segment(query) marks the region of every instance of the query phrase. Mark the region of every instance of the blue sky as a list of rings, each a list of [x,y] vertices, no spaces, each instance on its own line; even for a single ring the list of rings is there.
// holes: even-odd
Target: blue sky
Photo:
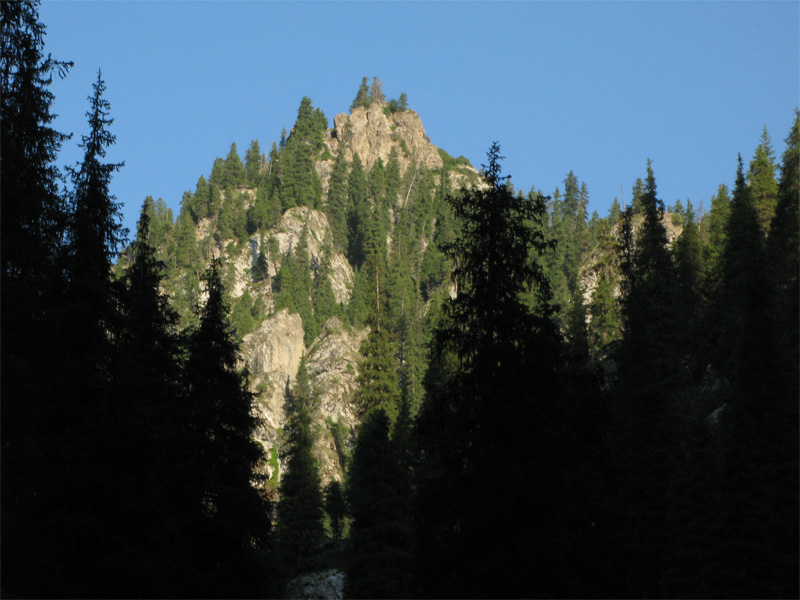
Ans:
[[[293,124],[301,98],[308,95],[333,123],[334,115],[348,110],[363,75],[380,77],[387,98],[405,92],[434,144],[479,166],[491,142],[500,141],[504,168],[517,188],[554,192],[571,169],[588,187],[592,209],[604,216],[614,196],[628,199],[635,178],[644,177],[647,159],[652,158],[660,198],[670,205],[678,198],[707,206],[720,183],[733,184],[738,152],[748,163],[766,124],[779,159],[800,97],[800,2],[143,2],[44,1],[39,17],[47,27],[46,52],[76,64],[66,79],[53,81],[58,129],[76,134],[64,147],[60,160],[72,164],[80,159],[77,142],[86,129],[87,96],[100,68],[103,72],[117,141],[108,158],[127,163],[113,181],[112,190],[124,205],[124,224],[133,231],[139,208],[147,195],[163,198],[177,213],[182,195],[236,141],[241,157],[253,138],[266,150]]]

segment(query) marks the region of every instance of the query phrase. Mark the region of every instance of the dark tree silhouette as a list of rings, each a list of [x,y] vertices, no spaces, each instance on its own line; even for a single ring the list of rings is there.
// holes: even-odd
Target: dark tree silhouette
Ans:
[[[360,428],[349,476],[348,498],[351,509],[350,547],[345,594],[351,598],[401,598],[409,595],[412,526],[407,504],[408,492],[402,487],[407,481],[403,474],[399,450],[390,438],[390,421],[383,409],[378,408],[368,415]]]
[[[220,265],[215,261],[207,273],[205,281],[208,298],[200,313],[200,326],[190,335],[188,360],[185,369],[186,409],[190,414],[189,473],[195,492],[189,544],[186,549],[199,575],[191,583],[190,594],[205,597],[252,597],[264,592],[264,564],[258,564],[270,530],[269,507],[264,497],[254,485],[260,479],[256,469],[264,459],[263,447],[252,437],[258,422],[253,412],[253,396],[247,389],[246,376],[239,369],[239,351],[228,318],[229,311],[223,298],[223,289],[219,273]]]
[[[563,516],[557,500],[565,497],[558,471],[556,426],[563,348],[553,320],[549,285],[536,258],[548,245],[542,232],[545,203],[541,195],[532,201],[512,193],[505,178],[501,178],[499,147],[494,143],[489,152],[489,165],[484,167],[488,189],[462,190],[461,195],[449,199],[462,225],[460,235],[444,249],[455,265],[453,276],[458,296],[444,303],[444,315],[435,333],[425,399],[419,421],[421,461],[418,478],[417,524],[419,580],[427,595],[456,597],[556,595],[568,584],[566,546],[559,538],[558,524]],[[524,298],[535,297],[535,310]],[[535,574],[525,566],[538,563]]]
[[[53,435],[60,429],[52,408],[60,401],[51,376],[42,377],[58,364],[62,352],[52,347],[56,318],[54,310],[63,300],[64,277],[58,259],[67,222],[65,203],[58,190],[63,178],[54,163],[64,141],[70,137],[52,128],[54,96],[49,88],[54,74],[64,76],[72,63],[55,60],[44,52],[45,26],[39,22],[38,1],[0,3],[2,46],[0,54],[0,137],[2,208],[0,223],[0,295],[3,304],[0,325],[0,388],[2,397],[0,425],[2,486],[0,485],[3,569],[2,595],[58,595],[58,569],[41,568],[58,559],[52,541],[57,520],[48,503],[54,497],[48,492],[57,448]]]

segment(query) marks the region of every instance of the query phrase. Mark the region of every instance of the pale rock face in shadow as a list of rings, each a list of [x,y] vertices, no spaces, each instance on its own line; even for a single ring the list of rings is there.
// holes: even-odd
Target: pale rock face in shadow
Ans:
[[[355,389],[360,357],[359,349],[368,331],[348,328],[335,317],[330,318],[310,349],[305,349],[301,317],[284,309],[262,323],[260,328],[244,337],[241,348],[244,363],[250,374],[251,390],[257,394],[258,416],[262,418],[263,424],[258,433],[259,440],[268,449],[280,443],[280,431],[286,421],[285,401],[286,384],[293,385],[303,355],[307,354],[306,358],[310,384],[320,398],[314,420],[319,435],[316,450],[320,463],[323,483],[343,477],[336,444],[330,425],[337,422],[347,431],[347,445],[351,444],[358,417],[350,400]]]

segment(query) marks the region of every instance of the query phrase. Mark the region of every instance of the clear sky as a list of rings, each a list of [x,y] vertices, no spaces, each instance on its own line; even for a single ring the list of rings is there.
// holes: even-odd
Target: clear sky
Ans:
[[[670,205],[678,198],[707,206],[720,183],[733,184],[738,152],[748,164],[766,124],[779,159],[800,98],[800,2],[221,2],[43,1],[40,20],[47,26],[46,52],[76,64],[65,80],[54,80],[56,128],[76,135],[62,150],[62,162],[79,161],[78,137],[86,132],[87,99],[99,68],[103,71],[117,143],[108,158],[126,163],[113,181],[112,190],[124,205],[125,225],[132,230],[145,196],[162,197],[177,213],[184,190],[193,190],[200,174],[208,176],[215,157],[224,157],[234,141],[242,157],[251,140],[258,139],[264,152],[293,124],[301,98],[307,94],[332,124],[334,115],[348,110],[363,76],[379,76],[388,99],[406,92],[410,107],[418,112],[432,142],[455,156],[464,155],[478,168],[492,140],[500,142],[504,169],[519,190],[534,187],[551,194],[571,169],[588,187],[592,209],[604,216],[614,196],[629,198],[634,179],[645,176],[646,160],[652,158],[660,198]]]

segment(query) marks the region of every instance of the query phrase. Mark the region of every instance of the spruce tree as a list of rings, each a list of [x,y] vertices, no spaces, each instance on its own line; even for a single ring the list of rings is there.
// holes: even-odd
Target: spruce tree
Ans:
[[[345,594],[351,598],[401,598],[409,595],[412,532],[407,491],[402,487],[408,482],[404,476],[398,449],[390,438],[390,419],[381,408],[369,414],[360,428],[349,476],[348,495],[352,518],[350,530],[350,547]]]
[[[383,410],[393,424],[396,419],[399,408],[399,394],[393,348],[386,328],[379,313],[374,313],[371,325],[371,330],[363,343],[360,351],[364,358],[359,367],[359,374],[356,381],[357,387],[353,397],[353,402],[359,415],[363,420],[370,413],[377,409]]]
[[[199,315],[200,325],[190,336],[187,362],[184,373],[186,409],[191,416],[188,471],[186,477],[192,487],[193,511],[186,516],[190,539],[185,547],[189,560],[197,567],[197,575],[188,584],[188,595],[211,597],[232,596],[253,597],[261,593],[264,585],[261,557],[270,530],[269,505],[255,484],[260,480],[256,469],[265,458],[263,448],[253,437],[258,423],[253,411],[254,396],[247,389],[246,374],[239,370],[239,351],[228,318],[229,310],[224,300],[219,261],[214,261],[204,279],[208,298]]]
[[[596,287],[592,294],[589,310],[591,321],[589,328],[591,354],[595,355],[609,344],[620,338],[620,326],[617,302],[613,293],[613,285],[610,274],[604,271],[599,273]]]
[[[347,183],[348,179],[348,169],[347,164],[343,157],[343,153],[339,152],[335,161],[329,184],[328,193],[324,208],[327,215],[334,240],[334,246],[337,251],[346,253],[348,249],[348,223],[349,211]]]
[[[372,236],[372,218],[367,179],[360,159],[356,153],[353,159],[352,167],[348,180],[348,204],[350,212],[348,216],[348,259],[353,267],[360,267],[367,259],[369,242]]]
[[[0,323],[0,391],[2,396],[0,425],[2,485],[0,489],[3,569],[2,594],[26,596],[56,596],[64,593],[64,573],[55,542],[59,539],[58,493],[50,493],[53,472],[61,468],[58,432],[62,429],[52,409],[63,399],[51,374],[62,354],[60,343],[53,336],[59,316],[54,309],[61,306],[64,280],[58,258],[67,221],[65,202],[58,191],[62,178],[55,162],[62,145],[70,137],[53,128],[52,105],[55,97],[49,87],[54,73],[64,77],[72,63],[59,61],[44,52],[45,26],[39,21],[38,2],[3,2],[0,6],[1,51],[0,56],[0,125],[2,212],[0,223],[0,296],[3,302]]]
[[[258,140],[252,140],[245,156],[245,180],[249,186],[254,186],[258,185],[261,179],[262,157]]]
[[[280,196],[283,210],[296,206],[319,207],[322,195],[322,188],[315,167],[315,159],[322,142],[322,134],[327,125],[324,115],[313,108],[310,98],[304,97],[301,102],[294,127],[281,152],[278,164],[279,168]]]
[[[351,111],[360,106],[369,106],[369,98],[368,77],[363,77],[356,96],[353,102],[350,107]]]
[[[323,499],[319,468],[313,452],[316,438],[313,419],[319,401],[315,391],[310,386],[304,358],[300,364],[294,385],[290,388],[287,380],[285,437],[281,451],[286,469],[282,476],[279,491],[276,538],[278,558],[288,580],[309,566],[318,544],[323,535]]]
[[[325,487],[324,491],[325,511],[329,518],[331,531],[334,541],[341,540],[348,511],[346,503],[345,496],[341,483],[334,479]]]
[[[427,395],[418,421],[421,464],[417,472],[418,581],[426,594],[470,597],[487,595],[522,596],[558,594],[566,556],[552,550],[558,544],[557,507],[562,497],[555,474],[559,467],[548,458],[555,442],[548,434],[557,421],[555,417],[563,351],[553,320],[549,286],[540,264],[531,258],[543,253],[547,245],[541,229],[546,207],[541,195],[532,202],[511,192],[500,170],[498,145],[490,147],[488,167],[484,167],[489,189],[466,190],[449,200],[462,224],[460,235],[445,250],[455,263],[453,277],[458,296],[444,303],[444,314],[435,334],[426,385]],[[492,491],[491,499],[473,493],[477,481]],[[523,296],[532,292],[539,299],[533,312]],[[524,567],[532,562],[540,566],[535,573]]]
[[[720,369],[730,385],[724,393],[725,404],[721,411],[720,428],[723,482],[718,530],[717,560],[720,564],[720,592],[725,595],[779,597],[797,592],[797,577],[792,572],[797,559],[796,534],[787,534],[787,524],[796,522],[797,412],[794,382],[789,385],[781,372],[780,342],[776,330],[771,326],[770,291],[759,212],[746,183],[740,157],[727,231],[728,235],[723,258],[723,281],[721,305],[725,307],[721,347],[726,351]]]
[[[222,188],[228,189],[237,187],[245,182],[245,168],[238,154],[236,144],[232,143],[228,154],[224,162]]]
[[[764,126],[760,143],[757,147],[746,176],[746,180],[750,188],[750,193],[759,215],[759,222],[763,234],[767,233],[774,215],[778,197],[778,184],[776,180],[776,167],[774,153],[766,126]]]
[[[648,161],[645,190],[638,200],[645,219],[633,247],[630,225],[624,227],[622,247],[623,277],[622,319],[624,334],[618,357],[619,377],[615,391],[614,424],[621,479],[619,495],[614,507],[617,512],[617,540],[628,589],[624,593],[636,596],[651,596],[659,594],[659,582],[665,567],[667,531],[665,498],[671,474],[674,426],[671,406],[672,392],[682,377],[676,322],[674,270],[665,230],[662,224],[663,204],[657,197],[655,179],[650,161]],[[630,223],[629,211],[625,211],[626,222]]]
[[[682,232],[674,244],[675,273],[676,277],[675,281],[677,288],[676,309],[678,316],[677,322],[679,328],[678,341],[681,357],[692,379],[699,380],[703,374],[702,338],[699,332],[702,326],[702,278],[703,274],[702,251],[698,229],[694,219],[694,215],[690,203],[686,210],[687,219]]]
[[[114,591],[116,595],[146,597],[177,596],[185,594],[187,582],[194,575],[192,566],[186,563],[176,542],[185,539],[186,532],[181,527],[184,517],[193,510],[186,493],[185,454],[188,440],[186,414],[182,402],[181,371],[182,341],[177,333],[178,317],[162,289],[164,264],[157,259],[150,232],[150,216],[145,202],[139,221],[137,236],[132,247],[134,261],[123,275],[120,307],[121,323],[112,364],[113,381],[111,395],[124,413],[118,416],[126,425],[118,430],[117,474],[123,486],[120,513],[126,515],[113,527],[116,538],[114,555],[123,568]]]

